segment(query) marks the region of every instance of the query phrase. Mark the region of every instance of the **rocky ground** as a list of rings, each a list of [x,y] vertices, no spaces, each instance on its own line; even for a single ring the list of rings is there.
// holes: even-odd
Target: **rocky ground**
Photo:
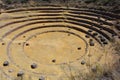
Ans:
[[[119,11],[120,7],[119,4],[120,6],[120,1],[118,0],[18,0],[20,1],[16,0],[0,0],[0,4],[2,8],[12,7],[10,8],[14,7],[25,6],[36,6],[46,4],[52,4],[68,6],[81,7],[81,6],[94,8],[98,8],[102,9],[100,8],[107,10],[115,11]]]

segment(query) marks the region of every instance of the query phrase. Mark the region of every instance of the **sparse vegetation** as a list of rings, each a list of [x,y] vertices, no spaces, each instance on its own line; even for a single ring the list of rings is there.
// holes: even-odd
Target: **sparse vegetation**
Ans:
[[[9,4],[13,4],[12,3],[13,0],[5,0],[5,3]]]
[[[120,55],[120,42],[119,44],[118,42],[114,44],[114,49],[116,54]]]

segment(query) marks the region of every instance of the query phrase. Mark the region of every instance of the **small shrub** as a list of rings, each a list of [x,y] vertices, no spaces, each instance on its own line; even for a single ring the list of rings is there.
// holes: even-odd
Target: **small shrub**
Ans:
[[[12,4],[12,0],[6,0],[5,3],[10,4]]]
[[[21,3],[26,3],[30,0],[20,0]]]

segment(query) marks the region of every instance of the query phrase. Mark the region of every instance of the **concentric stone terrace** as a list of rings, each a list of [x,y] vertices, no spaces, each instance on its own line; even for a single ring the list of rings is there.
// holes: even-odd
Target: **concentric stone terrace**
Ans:
[[[1,74],[4,75],[3,80],[9,79],[13,80],[22,76],[22,80],[60,80],[69,80],[65,74],[69,73],[69,69],[66,68],[67,64],[68,65],[72,65],[73,68],[81,70],[81,72],[86,72],[87,66],[86,64],[90,61],[90,65],[94,65],[96,63],[102,63],[102,60],[105,53],[104,54],[104,49],[105,49],[110,45],[113,40],[119,41],[120,35],[120,26],[118,21],[120,20],[120,15],[115,13],[100,11],[95,9],[81,8],[76,8],[70,7],[70,8],[55,6],[40,6],[42,7],[37,7],[23,8],[6,10],[1,12],[0,17],[0,62]],[[62,67],[66,67],[64,71]]]

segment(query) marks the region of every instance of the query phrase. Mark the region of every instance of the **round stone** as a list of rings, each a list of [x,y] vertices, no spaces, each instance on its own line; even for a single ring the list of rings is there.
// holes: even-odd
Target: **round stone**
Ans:
[[[41,76],[40,76],[39,80],[45,80],[45,77]]]
[[[103,38],[99,39],[103,42],[106,40]]]
[[[92,72],[96,72],[97,70],[97,68],[95,67],[93,67],[91,68]]]
[[[88,54],[88,57],[91,57],[92,55],[93,54]]]
[[[29,46],[28,42],[27,44],[26,42],[26,46]]]
[[[90,46],[94,46],[94,43],[91,39],[89,42]]]
[[[21,43],[18,43],[18,45],[21,45]]]
[[[9,66],[9,62],[8,61],[4,61],[3,66]]]
[[[55,63],[56,61],[57,60],[53,59],[52,62]]]
[[[24,39],[26,36],[23,36]]]
[[[18,77],[20,77],[24,75],[24,72],[23,71],[19,71],[17,74]]]
[[[117,37],[120,39],[120,36]]]
[[[2,45],[5,45],[5,43],[2,43]]]
[[[93,41],[93,39],[88,40],[91,41]]]
[[[70,34],[67,35],[70,36]]]
[[[81,47],[79,47],[78,50],[81,50]]]
[[[100,28],[100,30],[103,30],[103,28]]]
[[[104,41],[103,44],[108,44],[108,42],[106,41]]]
[[[89,35],[85,35],[86,38],[90,38],[90,36]]]
[[[31,64],[31,68],[33,69],[37,68],[37,64],[36,63],[32,63],[34,64]]]
[[[112,34],[112,37],[116,36],[116,34]]]
[[[89,33],[93,32],[91,31],[93,30],[88,30]]]
[[[97,33],[93,33],[93,36],[97,36],[99,34]]]
[[[7,71],[10,73],[12,73],[14,71],[11,69]]]
[[[104,38],[100,35],[97,37],[102,38]]]
[[[83,65],[86,63],[83,59],[81,62],[82,66]]]

